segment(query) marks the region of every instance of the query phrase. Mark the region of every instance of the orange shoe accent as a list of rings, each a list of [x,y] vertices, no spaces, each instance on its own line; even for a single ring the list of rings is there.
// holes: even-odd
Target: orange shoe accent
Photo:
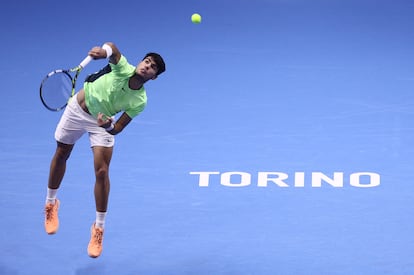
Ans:
[[[57,231],[59,227],[58,211],[60,203],[60,202],[57,198],[54,205],[49,203],[45,205],[45,229],[48,234],[55,234]]]
[[[94,223],[91,228],[91,237],[90,241],[88,245],[88,255],[93,258],[99,257],[101,255],[103,248],[103,236],[104,230],[101,228],[96,228]]]

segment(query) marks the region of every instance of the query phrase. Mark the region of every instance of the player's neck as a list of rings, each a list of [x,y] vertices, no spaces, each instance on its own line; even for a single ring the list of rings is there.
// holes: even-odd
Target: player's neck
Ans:
[[[142,87],[145,82],[139,75],[135,75],[129,79],[129,83],[128,84],[130,89],[134,90],[138,90],[142,88]]]

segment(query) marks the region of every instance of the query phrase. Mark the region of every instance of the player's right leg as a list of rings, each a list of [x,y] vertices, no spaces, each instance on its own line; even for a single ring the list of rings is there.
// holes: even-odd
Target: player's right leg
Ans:
[[[66,162],[70,155],[74,145],[70,145],[58,142],[57,143],[57,147],[55,153],[53,157],[50,165],[50,169],[47,194],[45,206],[45,222],[44,220],[45,229],[48,234],[52,234],[56,233],[59,227],[58,211],[60,202],[56,197],[57,191],[61,183],[65,173],[66,167]]]
[[[79,107],[75,98],[72,98],[66,108],[56,128],[55,137],[57,144],[56,150],[51,162],[49,175],[47,195],[45,206],[45,229],[48,234],[54,234],[58,229],[59,225],[58,212],[60,201],[56,199],[57,190],[60,186],[66,170],[66,163],[71,153],[75,143],[85,132],[84,127],[82,123],[83,119],[79,114]]]

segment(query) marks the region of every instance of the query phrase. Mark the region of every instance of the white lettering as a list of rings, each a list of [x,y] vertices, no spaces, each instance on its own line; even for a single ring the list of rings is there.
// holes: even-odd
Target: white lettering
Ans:
[[[289,187],[288,184],[285,183],[284,180],[288,179],[288,174],[276,172],[258,172],[258,181],[257,186],[260,187],[267,187],[268,185],[269,180],[280,187]],[[270,176],[277,176],[275,177],[268,177]]]
[[[305,176],[305,172],[295,172],[289,185],[289,174],[281,172],[257,172],[257,182],[252,182],[252,174],[247,172],[242,172],[234,171],[230,172],[206,171],[201,171],[199,172],[190,172],[191,175],[198,175],[198,187],[208,187],[219,179],[222,186],[231,187],[246,187],[252,184],[256,184],[257,187],[264,188],[268,187],[269,181],[274,186],[285,188],[290,187],[301,188],[308,186],[315,188],[320,188],[327,185],[332,187],[339,188],[344,187],[344,172],[334,172],[332,177],[320,172],[310,172],[310,182],[306,184]],[[349,185],[353,187],[362,188],[370,188],[380,186],[380,175],[372,172],[358,172],[349,174]],[[210,177],[213,175],[221,175],[218,177]]]
[[[295,172],[295,187],[304,187],[305,185],[305,173],[303,172]]]
[[[208,187],[209,185],[209,181],[210,175],[219,174],[221,173],[219,172],[190,172],[190,174],[194,175],[200,175],[199,178],[199,187]]]
[[[375,187],[380,185],[380,175],[375,173],[363,172],[359,172],[361,173],[354,173],[350,175],[350,184],[351,186],[364,188],[371,187]],[[369,182],[367,183],[361,183],[361,177],[367,177],[369,178]]]
[[[243,172],[225,172],[227,173],[222,173],[221,178],[221,183],[223,186],[234,187],[243,187],[247,186],[251,184],[251,176],[249,173]],[[239,183],[235,183],[231,181],[232,176],[240,176],[240,181]]]
[[[321,187],[322,185],[322,181],[324,181],[330,184],[331,186],[336,187],[343,187],[343,173],[339,172],[334,172],[334,174],[333,178],[330,178],[322,173],[318,172],[313,172],[312,175],[312,187]]]

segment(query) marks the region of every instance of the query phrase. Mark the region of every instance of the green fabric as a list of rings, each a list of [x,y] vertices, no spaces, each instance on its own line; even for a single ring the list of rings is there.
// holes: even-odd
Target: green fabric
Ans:
[[[97,118],[98,113],[102,113],[108,116],[112,116],[122,111],[126,112],[129,117],[133,118],[143,111],[147,103],[147,98],[145,89],[143,85],[140,90],[133,90],[129,88],[129,78],[135,74],[135,67],[128,63],[127,59],[122,55],[117,65],[110,63],[111,68],[111,72],[103,75],[93,82],[85,82],[84,86],[86,105],[91,115]]]

